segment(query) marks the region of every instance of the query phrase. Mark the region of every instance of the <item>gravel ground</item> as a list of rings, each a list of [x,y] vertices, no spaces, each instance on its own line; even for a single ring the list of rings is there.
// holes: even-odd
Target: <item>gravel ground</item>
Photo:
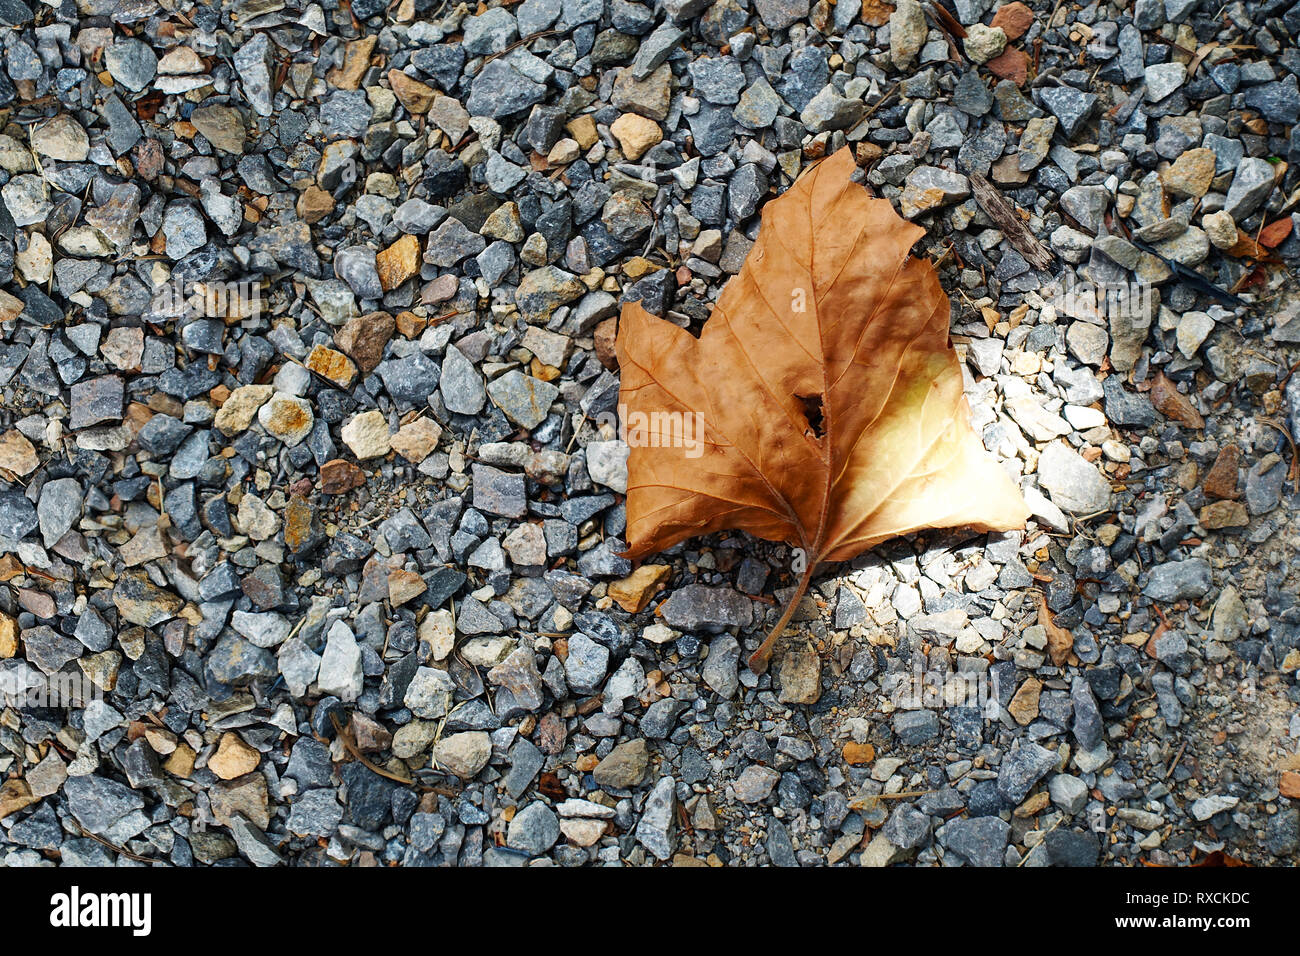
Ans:
[[[226,3],[0,0],[0,280],[0,865],[184,865],[1187,865],[1218,849],[1254,864],[1295,864],[1300,831],[1300,627],[1295,429],[1300,425],[1300,213],[1300,5],[1290,0],[1007,3],[855,0],[535,0],[471,8],[426,0]],[[634,567],[622,557],[627,455],[611,422],[619,380],[612,346],[621,299],[697,331],[757,235],[760,208],[811,163],[847,145],[871,188],[920,225],[948,295],[975,423],[989,449],[1020,482],[1034,515],[1024,533],[939,532],[899,540],[818,575],[765,676],[744,668],[799,577],[789,549],[734,534],[697,539]],[[1136,293],[1098,308],[1086,284]]]

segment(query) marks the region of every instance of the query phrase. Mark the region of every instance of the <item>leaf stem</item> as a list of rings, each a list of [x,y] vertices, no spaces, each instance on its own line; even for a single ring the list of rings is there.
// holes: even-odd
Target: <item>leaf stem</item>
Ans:
[[[760,646],[749,659],[748,666],[753,673],[762,674],[768,669],[775,641],[782,633],[792,617],[808,587],[818,565],[817,561],[809,560],[808,565],[794,593],[781,617]]]

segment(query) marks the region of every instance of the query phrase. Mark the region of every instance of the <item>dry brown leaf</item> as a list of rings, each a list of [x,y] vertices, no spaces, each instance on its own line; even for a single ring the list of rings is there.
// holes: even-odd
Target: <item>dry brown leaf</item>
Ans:
[[[881,0],[866,0],[862,3],[861,18],[863,23],[875,27],[883,26],[889,22],[890,15],[895,11],[895,5]]]
[[[1259,245],[1269,249],[1275,248],[1288,238],[1293,228],[1293,220],[1290,217],[1274,221],[1261,230],[1259,236]]]
[[[1220,45],[1216,42],[1210,42],[1203,45],[1198,49],[1187,70],[1187,74],[1188,78],[1195,76],[1197,70],[1207,55]]]
[[[1228,255],[1238,258],[1262,259],[1268,256],[1268,250],[1242,230],[1238,229],[1238,241],[1225,251]]]
[[[939,26],[955,40],[962,40],[968,35],[964,26],[946,9],[940,3],[930,4],[930,10]]]
[[[627,513],[629,557],[638,558],[698,535],[733,528],[802,549],[807,563],[800,590],[750,665],[761,669],[819,562],[848,560],[888,538],[925,528],[964,526],[993,531],[1023,527],[1029,512],[1013,480],[988,455],[971,427],[958,359],[948,342],[949,306],[932,265],[908,254],[924,230],[899,218],[891,205],[852,181],[853,155],[845,148],[801,177],[783,196],[765,205],[761,233],[742,269],[725,288],[699,338],[632,303],[624,305],[617,342],[624,420],[630,450]]]
[[[1072,633],[1068,629],[1058,626],[1054,621],[1043,594],[1039,592],[1038,624],[1045,629],[1047,636],[1049,657],[1055,666],[1062,666],[1067,660],[1072,651],[1074,638]]]
[[[1191,865],[1191,867],[1249,867],[1249,864],[1220,850],[1215,850],[1206,855],[1202,860]]]
[[[1205,422],[1203,417],[1192,404],[1189,398],[1178,391],[1177,387],[1162,372],[1157,374],[1149,394],[1154,407],[1165,416],[1197,429],[1205,429]]]

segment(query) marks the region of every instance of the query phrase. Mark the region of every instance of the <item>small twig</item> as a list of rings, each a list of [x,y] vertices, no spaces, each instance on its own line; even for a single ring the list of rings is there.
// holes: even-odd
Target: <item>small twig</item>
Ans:
[[[749,669],[756,674],[762,674],[768,669],[774,644],[792,618],[809,586],[811,579],[819,564],[820,555],[817,560],[808,557],[808,564],[786,609],[774,627],[748,661]]]
[[[858,122],[860,124],[871,117],[876,112],[887,102],[900,87],[901,83],[895,83],[881,98],[878,102],[869,108]]]
[[[540,38],[557,34],[561,31],[552,29],[538,32],[518,40],[501,51],[490,55],[485,58],[484,63],[489,62],[497,58],[505,55],[520,47]]]
[[[881,794],[875,795],[876,799],[907,799],[921,797],[936,792],[935,790],[926,790],[922,791],[906,791],[890,794]]]
[[[1170,764],[1162,779],[1168,779],[1175,769],[1187,748],[1188,742],[1184,740],[1178,753]]]
[[[395,773],[379,766],[362,754],[359,748],[344,729],[335,713],[330,712],[329,717],[336,731],[338,738],[348,752],[365,767],[380,776],[402,784],[441,794],[450,797],[458,796],[458,792],[449,788],[430,785],[421,783],[409,777]]]
[[[298,622],[294,626],[286,637],[286,641],[292,639],[304,625],[308,617],[304,616],[299,618]]]
[[[1271,364],[1280,369],[1286,367],[1280,362],[1264,353],[1252,348],[1246,348],[1242,350],[1251,355]]]
[[[156,858],[146,857],[135,853],[115,844],[104,838],[87,830],[80,822],[74,819],[73,821],[83,835],[111,850],[134,861],[147,864],[153,864],[159,862]]]
[[[582,420],[577,427],[575,427],[565,451],[566,454],[570,453],[576,440],[577,433],[588,420],[588,415],[584,412],[582,415]]]
[[[1300,458],[1297,454],[1297,447],[1294,437],[1286,427],[1276,420],[1260,417],[1258,421],[1279,431],[1286,438],[1291,450],[1292,460],[1288,470],[1288,476],[1291,480],[1295,492],[1300,493]]]
[[[1032,267],[1041,270],[1047,270],[1054,262],[1052,254],[1033,234],[1017,214],[1014,208],[990,182],[977,173],[972,173],[970,179],[973,193],[977,203],[1000,227],[1009,243],[1021,254]]]
[[[949,255],[954,253],[955,247],[951,242],[944,250],[940,256],[932,261],[932,266],[937,270],[940,265]]]
[[[1059,827],[1066,817],[1062,814],[1053,825],[1053,826],[1043,833],[1044,840],[1048,833],[1049,834]],[[1034,848],[1030,848],[1016,865],[1016,868],[1022,867],[1032,854]],[[1035,848],[1042,845],[1041,841]]]

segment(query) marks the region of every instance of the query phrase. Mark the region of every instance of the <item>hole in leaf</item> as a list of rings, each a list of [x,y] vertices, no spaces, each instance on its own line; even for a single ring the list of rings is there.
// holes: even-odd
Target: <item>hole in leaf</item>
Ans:
[[[803,406],[804,414],[814,435],[819,439],[824,438],[823,405],[823,397],[817,394],[812,396],[796,396]]]

